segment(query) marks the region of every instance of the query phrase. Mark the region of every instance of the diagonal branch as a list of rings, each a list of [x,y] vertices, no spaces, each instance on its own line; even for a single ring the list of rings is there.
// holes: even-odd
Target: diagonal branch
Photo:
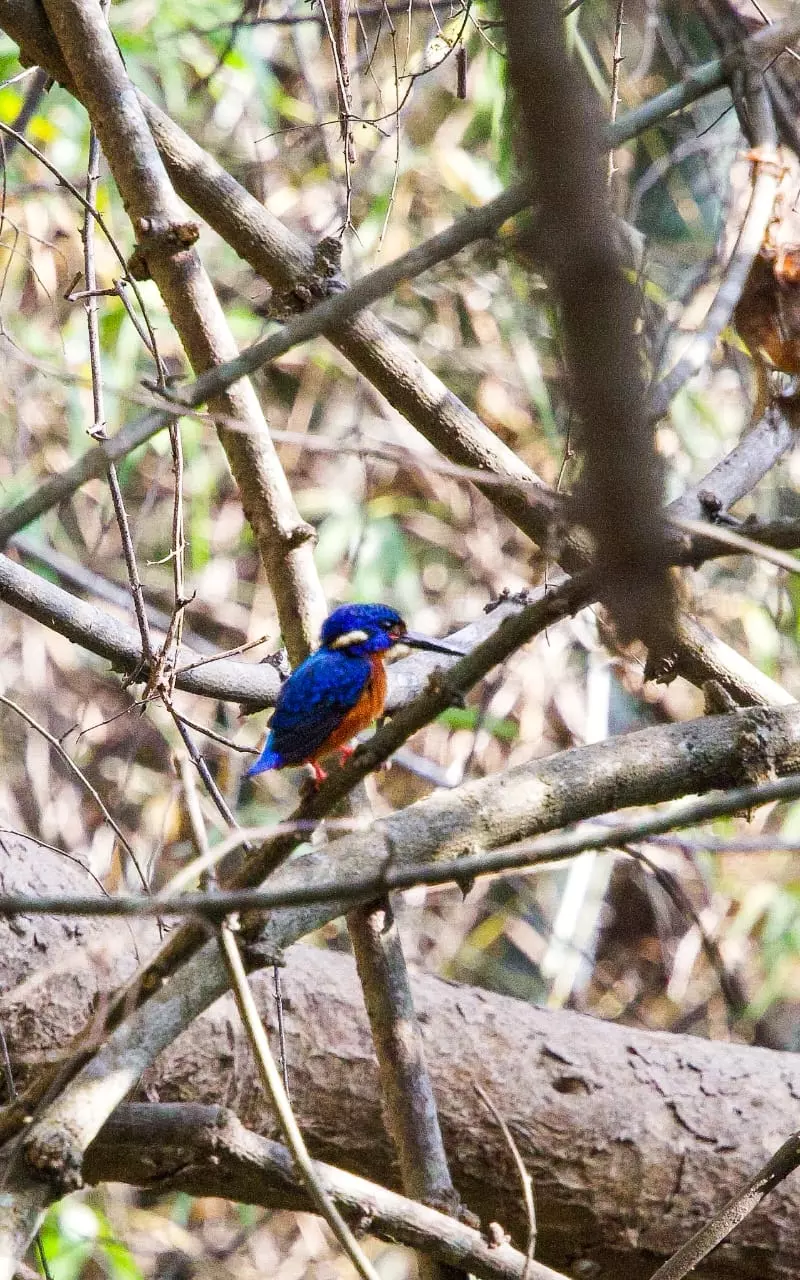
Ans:
[[[160,1190],[181,1190],[200,1196],[219,1196],[265,1207],[310,1210],[312,1204],[295,1174],[286,1147],[245,1128],[233,1113],[219,1106],[132,1103],[118,1109],[97,1136],[86,1156],[87,1182],[119,1181],[146,1186],[156,1180]],[[425,1251],[445,1265],[463,1267],[483,1280],[523,1280],[526,1257],[509,1244],[487,1240],[478,1230],[442,1213],[331,1165],[318,1164],[319,1171],[343,1214],[357,1226],[366,1223],[371,1235]],[[533,1262],[528,1274],[529,1280],[566,1280],[548,1267]]]
[[[98,7],[89,0],[47,0],[45,7],[68,68],[94,126],[137,235],[136,260],[140,273],[153,276],[195,371],[202,372],[239,354],[212,286],[192,245],[198,229],[185,221],[117,47]],[[245,512],[253,527],[276,600],[280,622],[290,653],[296,660],[303,656],[323,617],[324,604],[313,588],[312,528],[301,521],[251,384],[242,381],[211,403],[226,417],[240,421],[244,430],[234,433],[221,420],[218,432],[240,490]]]
[[[614,225],[602,159],[602,138],[596,99],[576,59],[567,55],[560,4],[547,0],[531,6],[523,0],[503,0],[514,108],[520,127],[523,166],[538,201],[542,256],[560,311],[571,399],[580,421],[579,447],[585,460],[577,492],[578,510],[594,541],[599,595],[607,604],[623,640],[642,637],[660,649],[670,643],[675,630],[677,603],[674,580],[666,571],[665,538],[657,516],[663,501],[663,466],[645,415],[642,360],[635,334],[639,305],[638,294],[626,278],[614,247]]]
[[[800,1133],[796,1132],[784,1142],[771,1158],[721,1210],[652,1275],[652,1280],[682,1280],[748,1216],[772,1190],[800,1166]]]

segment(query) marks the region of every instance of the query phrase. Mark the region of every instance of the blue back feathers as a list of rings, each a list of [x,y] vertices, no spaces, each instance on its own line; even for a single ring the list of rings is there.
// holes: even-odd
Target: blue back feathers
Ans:
[[[367,656],[351,656],[343,652],[321,648],[300,664],[282,686],[270,724],[268,738],[263,752],[249,773],[301,763],[313,756],[339,725],[345,715],[358,701],[371,675],[371,664]]]
[[[321,647],[297,667],[282,686],[270,724],[266,743],[260,755],[248,772],[248,776],[267,770],[302,763],[313,757],[338,727],[345,716],[358,702],[372,674],[370,655],[387,651],[405,631],[403,619],[393,608],[379,604],[348,604],[335,609],[324,623],[321,632]]]

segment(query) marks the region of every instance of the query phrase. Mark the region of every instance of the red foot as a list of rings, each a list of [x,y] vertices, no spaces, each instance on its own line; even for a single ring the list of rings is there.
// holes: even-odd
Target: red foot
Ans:
[[[338,754],[339,754],[340,767],[343,767],[355,753],[356,747],[350,745],[346,745],[339,748]]]
[[[315,786],[326,780],[328,775],[316,761],[309,761],[313,770],[314,776],[313,782]]]

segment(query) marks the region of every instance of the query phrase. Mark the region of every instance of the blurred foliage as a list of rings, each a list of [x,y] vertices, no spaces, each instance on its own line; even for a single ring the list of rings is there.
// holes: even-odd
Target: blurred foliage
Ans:
[[[105,1216],[99,1207],[91,1205],[85,1200],[73,1198],[54,1205],[47,1214],[39,1235],[39,1256],[44,1262],[52,1280],[77,1280],[88,1273],[89,1268],[110,1280],[142,1280],[142,1273],[129,1252],[115,1237]]]
[[[800,1011],[798,882],[793,853],[705,855],[702,830],[648,851],[683,884],[699,920],[743,980],[750,1002],[746,1018],[732,1018],[704,953],[698,920],[686,918],[642,865],[612,854],[475,886],[464,901],[456,889],[419,890],[398,904],[408,956],[432,971],[518,996],[641,1025],[750,1039],[779,1006],[792,1045]],[[546,562],[469,484],[437,467],[437,455],[322,341],[288,353],[255,381],[273,427],[293,434],[279,449],[302,513],[318,529],[317,562],[330,601],[382,598],[398,606],[416,628],[442,634],[473,619],[490,600],[542,581]],[[344,263],[353,278],[416,244],[497,193],[515,174],[515,139],[506,102],[503,32],[496,3],[375,4],[362,0],[351,26],[356,151]],[[331,56],[319,4],[123,0],[112,7],[113,28],[132,78],[275,213],[310,241],[342,229],[348,205]],[[379,311],[422,360],[546,481],[568,489],[575,476],[558,325],[526,239],[507,231],[394,292]],[[63,296],[82,267],[79,206],[34,156],[7,143],[0,291],[5,375],[0,391],[0,485],[6,506],[85,451],[92,418],[84,310]],[[644,688],[641,654],[609,655],[590,611],[542,636],[476,691],[468,706],[440,717],[412,745],[450,783],[633,728],[701,714],[701,695],[683,682]],[[180,742],[168,716],[153,703],[143,713],[106,664],[3,607],[1,687],[59,737],[113,812],[159,885],[193,855],[173,764]],[[718,94],[654,128],[615,154],[614,201],[646,236],[642,323],[650,362],[670,357],[702,316],[720,271],[713,248],[735,199],[729,181],[741,140],[725,94]],[[108,1190],[53,1209],[42,1236],[53,1278],[191,1275],[207,1263],[218,1276],[302,1275],[338,1257],[316,1219]],[[201,415],[180,423],[185,463],[187,642],[228,648],[266,635],[253,660],[280,647],[274,607],[222,452],[209,422]],[[0,705],[0,823],[77,854],[111,891],[134,880],[94,803],[40,737]],[[799,587],[770,565],[742,558],[713,562],[691,576],[700,620],[798,696]],[[721,345],[707,367],[679,396],[657,433],[674,497],[734,445],[749,417],[750,371],[737,344]],[[713,50],[690,5],[626,0],[620,109],[634,108],[677,80]],[[90,573],[86,594],[117,613],[107,587],[126,583],[108,487],[97,480],[27,530],[45,559],[23,559],[57,581],[47,555],[56,550]],[[171,610],[172,464],[166,437],[157,437],[118,468],[147,599],[152,609]],[[104,296],[99,309],[108,429],[112,434],[138,411],[154,367],[121,300]],[[246,346],[265,332],[269,290],[216,235],[204,228],[199,245],[238,341]],[[56,86],[42,96],[25,134],[57,170],[83,189],[88,139],[86,113]],[[204,738],[203,753],[243,823],[277,820],[295,797],[300,778],[289,772],[240,787],[244,756]],[[586,0],[569,19],[570,40],[608,112],[615,4]],[[789,457],[740,508],[740,515],[798,514],[799,462]],[[180,694],[180,711],[251,750],[264,732],[263,716],[241,723],[233,710]],[[783,806],[713,826],[718,839],[752,832],[795,840],[800,808]],[[433,784],[397,766],[369,783],[376,811],[410,803]],[[0,119],[13,124],[29,89],[11,43],[0,39]],[[141,287],[162,355],[185,374],[185,361],[152,283]],[[133,239],[113,183],[103,171],[97,205],[126,259]],[[121,274],[111,247],[97,234],[98,271],[105,288]],[[404,1274],[400,1251],[370,1244],[386,1276]],[[384,442],[414,450],[415,463],[388,462],[372,450]],[[466,50],[466,98],[458,98],[455,47]],[[319,935],[318,945],[345,946],[340,924]],[[204,807],[213,839],[218,818]]]

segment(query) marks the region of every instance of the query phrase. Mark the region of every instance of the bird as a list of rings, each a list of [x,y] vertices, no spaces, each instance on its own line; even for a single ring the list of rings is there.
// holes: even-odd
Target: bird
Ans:
[[[316,785],[328,776],[317,761],[322,757],[338,750],[343,761],[353,752],[347,743],[382,714],[386,693],[386,673],[383,658],[394,646],[399,644],[463,658],[464,651],[442,641],[409,632],[399,612],[384,604],[345,604],[334,610],[321,626],[320,647],[296,667],[281,687],[264,747],[246,776],[253,776],[268,770],[311,764]]]
[[[756,395],[751,417],[753,427],[762,418],[772,397],[769,373],[773,370],[797,377],[800,373],[800,245],[775,243],[772,238],[763,246],[754,260],[733,313],[737,332],[749,350],[753,361],[756,379]]]

